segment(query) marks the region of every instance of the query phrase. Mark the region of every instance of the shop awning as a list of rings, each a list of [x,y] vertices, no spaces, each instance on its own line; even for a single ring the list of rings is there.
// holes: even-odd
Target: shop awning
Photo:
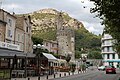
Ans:
[[[6,49],[0,48],[0,57],[3,58],[13,58],[15,55],[19,58],[24,58],[26,55],[24,52],[15,50]]]
[[[54,62],[52,61],[57,61],[57,58],[51,54],[45,53],[42,54],[48,59],[48,61]]]
[[[27,57],[30,58],[34,58],[36,55],[32,53],[27,53]]]

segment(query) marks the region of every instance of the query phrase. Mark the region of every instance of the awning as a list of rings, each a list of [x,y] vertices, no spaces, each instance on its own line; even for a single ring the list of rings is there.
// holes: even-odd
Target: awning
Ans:
[[[47,61],[53,61],[51,62],[56,61],[57,61],[57,58],[51,54],[45,53],[42,54],[49,60]]]
[[[30,58],[34,58],[36,55],[32,53],[27,53],[27,57]]]
[[[13,50],[8,49],[0,48],[0,57],[3,58],[12,58],[16,55],[18,58],[22,58],[26,56],[26,54],[25,53],[21,51]]]
[[[102,60],[105,62],[120,62],[120,59],[116,59],[118,60]]]

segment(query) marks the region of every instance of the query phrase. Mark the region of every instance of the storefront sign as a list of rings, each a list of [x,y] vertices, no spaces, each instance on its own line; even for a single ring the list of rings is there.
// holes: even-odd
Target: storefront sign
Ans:
[[[5,48],[11,49],[14,50],[20,50],[20,46],[18,45],[8,43],[2,42],[0,40],[0,47]]]

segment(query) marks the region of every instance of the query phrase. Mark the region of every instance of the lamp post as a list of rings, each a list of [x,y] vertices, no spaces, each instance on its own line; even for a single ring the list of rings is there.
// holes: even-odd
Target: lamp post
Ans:
[[[33,49],[36,49],[36,52],[35,52],[38,57],[38,80],[40,80],[41,68],[41,50],[40,49],[44,46],[40,44],[36,44],[38,45],[33,45]],[[39,69],[39,67],[40,67],[40,68]]]

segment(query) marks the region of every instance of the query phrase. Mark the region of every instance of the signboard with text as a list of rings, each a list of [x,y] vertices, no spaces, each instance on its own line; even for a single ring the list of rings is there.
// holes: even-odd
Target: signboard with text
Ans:
[[[16,50],[20,50],[20,46],[18,45],[8,43],[2,42],[0,40],[0,47],[9,49]]]

